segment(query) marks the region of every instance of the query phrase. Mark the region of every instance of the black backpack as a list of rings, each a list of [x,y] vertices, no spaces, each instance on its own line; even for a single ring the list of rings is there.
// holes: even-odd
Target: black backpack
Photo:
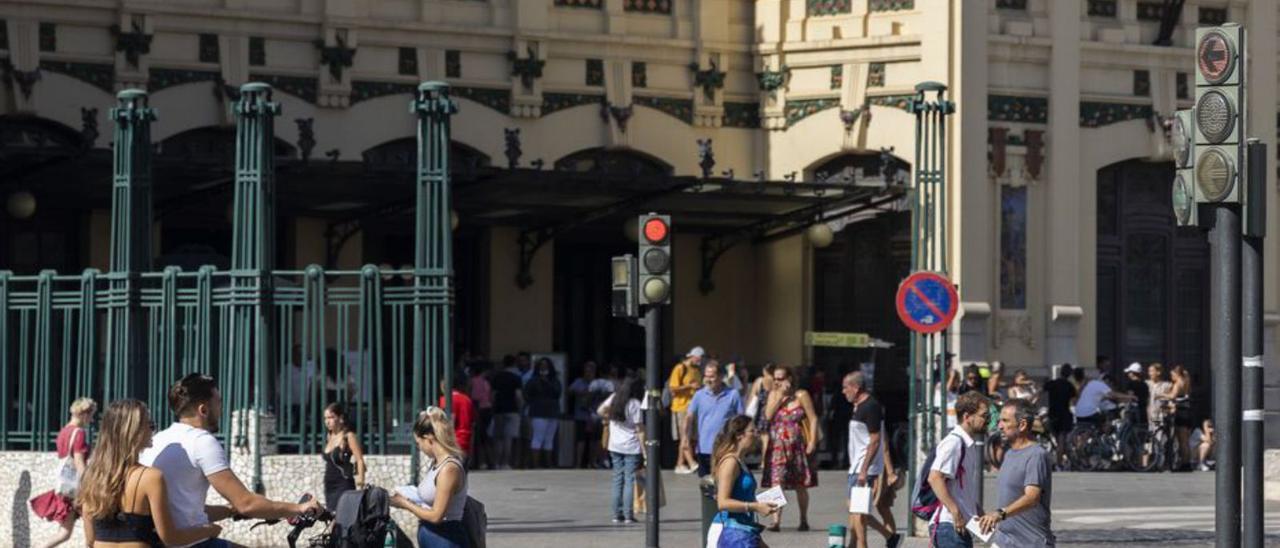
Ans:
[[[329,548],[378,548],[383,546],[391,520],[389,513],[389,497],[386,489],[374,486],[365,489],[348,491],[342,494],[337,505],[330,535]]]

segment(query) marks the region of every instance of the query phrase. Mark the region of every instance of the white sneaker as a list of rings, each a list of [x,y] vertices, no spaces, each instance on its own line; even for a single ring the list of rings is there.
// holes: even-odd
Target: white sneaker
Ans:
[[[1207,464],[1203,463],[1201,463],[1199,469],[1200,471],[1204,472],[1208,472],[1212,470]]]
[[[687,467],[682,466],[678,466],[674,469],[674,473],[678,475],[685,475],[689,474],[693,472],[693,470]]]

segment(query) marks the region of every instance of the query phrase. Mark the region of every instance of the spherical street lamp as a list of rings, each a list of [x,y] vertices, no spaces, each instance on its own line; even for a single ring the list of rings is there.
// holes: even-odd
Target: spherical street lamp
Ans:
[[[809,240],[812,246],[819,249],[826,248],[833,242],[834,234],[830,226],[825,223],[818,223],[809,227],[807,234]]]
[[[29,191],[23,190],[12,193],[8,198],[7,203],[7,210],[10,216],[16,219],[27,219],[35,214],[37,203],[35,196]]]

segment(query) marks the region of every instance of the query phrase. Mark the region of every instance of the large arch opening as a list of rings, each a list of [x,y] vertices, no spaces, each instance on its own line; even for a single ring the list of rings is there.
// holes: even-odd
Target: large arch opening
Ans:
[[[1170,186],[1174,173],[1173,164],[1128,160],[1103,167],[1097,174],[1097,353],[1111,358],[1116,367],[1132,362],[1185,366],[1193,378],[1192,406],[1195,417],[1209,416],[1210,410],[1211,377],[1208,366],[1207,318],[1209,273],[1207,236],[1200,230],[1176,227],[1172,211]]]
[[[813,251],[813,323],[815,331],[864,333],[893,344],[889,349],[834,348],[816,347],[812,349],[813,365],[825,375],[826,392],[830,393],[832,448],[843,448],[846,429],[836,426],[848,422],[852,408],[838,393],[840,380],[846,372],[861,370],[871,374],[874,394],[885,404],[886,423],[892,433],[906,420],[908,332],[897,319],[894,302],[897,286],[910,269],[910,210],[903,202],[828,223],[837,229],[831,245]],[[891,185],[908,179],[910,163],[887,152],[863,151],[843,154],[825,159],[805,169],[806,179],[835,184],[878,184],[887,180]],[[841,462],[843,450],[837,449],[836,462]]]

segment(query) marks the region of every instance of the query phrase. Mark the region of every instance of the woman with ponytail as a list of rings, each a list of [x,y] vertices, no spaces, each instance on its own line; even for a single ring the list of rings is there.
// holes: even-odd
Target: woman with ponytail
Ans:
[[[463,453],[456,440],[452,421],[442,409],[432,406],[419,415],[413,429],[415,440],[418,447],[427,458],[428,469],[422,482],[418,487],[418,494],[424,505],[419,505],[397,493],[391,497],[390,504],[395,507],[407,510],[420,520],[418,539],[420,548],[470,548],[467,534],[462,522],[463,512],[467,498],[467,473],[462,463]]]
[[[177,528],[169,508],[165,479],[159,470],[138,464],[139,453],[151,445],[154,427],[145,404],[138,400],[128,399],[111,403],[103,416],[97,445],[84,473],[78,498],[82,513],[87,546],[156,547],[193,544],[217,536],[221,530],[219,526],[210,524],[184,529]]]
[[[712,520],[713,524],[720,523],[722,528],[716,548],[768,548],[759,535],[762,529],[756,522],[754,513],[771,516],[777,513],[778,507],[756,501],[755,491],[757,484],[755,478],[747,468],[743,459],[759,449],[759,436],[752,418],[744,415],[739,415],[729,419],[714,441],[712,457],[716,482],[716,500],[719,511]]]

